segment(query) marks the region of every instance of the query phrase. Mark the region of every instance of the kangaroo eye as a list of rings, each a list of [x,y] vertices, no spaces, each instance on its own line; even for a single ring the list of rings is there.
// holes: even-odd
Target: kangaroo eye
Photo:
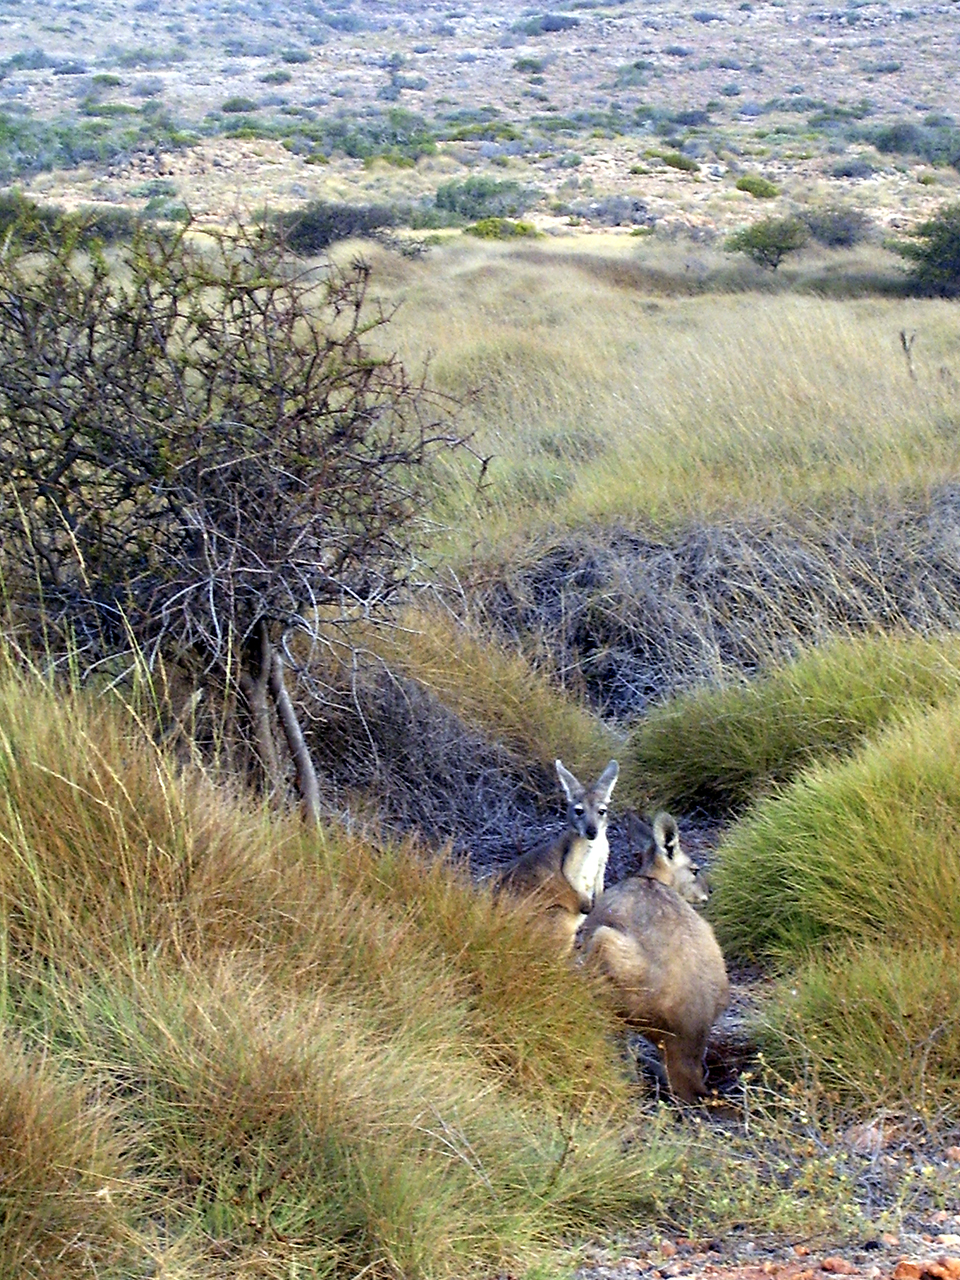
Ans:
[[[583,815],[584,807],[581,803],[574,806],[574,812],[578,817]]]
[[[601,816],[605,816],[607,813],[607,806],[603,805],[598,806],[598,814]]]

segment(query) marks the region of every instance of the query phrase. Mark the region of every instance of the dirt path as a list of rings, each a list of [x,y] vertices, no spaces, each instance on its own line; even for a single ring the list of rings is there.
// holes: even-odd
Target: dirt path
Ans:
[[[741,1236],[705,1241],[641,1238],[614,1249],[592,1250],[576,1273],[577,1280],[673,1280],[677,1277],[688,1277],[692,1280],[830,1280],[834,1277],[855,1277],[859,1280],[960,1280],[960,1215],[938,1214],[943,1231],[870,1238],[853,1245],[815,1249],[801,1243]]]

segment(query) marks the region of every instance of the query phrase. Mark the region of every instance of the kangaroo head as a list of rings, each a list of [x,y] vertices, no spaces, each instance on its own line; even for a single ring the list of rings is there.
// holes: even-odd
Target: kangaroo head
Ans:
[[[556,762],[556,770],[568,801],[567,814],[570,827],[587,840],[593,841],[606,829],[609,803],[618,775],[619,767],[616,760],[611,760],[595,784],[586,789],[558,758]]]
[[[659,811],[653,818],[652,825],[648,825],[633,812],[627,814],[627,829],[631,843],[639,847],[639,873],[657,880],[672,888],[690,904],[701,904],[707,901],[709,894],[703,880],[699,878],[700,869],[681,847],[677,823],[669,813]]]

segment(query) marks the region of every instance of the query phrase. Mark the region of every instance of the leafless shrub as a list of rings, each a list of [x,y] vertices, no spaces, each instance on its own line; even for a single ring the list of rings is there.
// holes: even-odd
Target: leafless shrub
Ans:
[[[319,281],[293,265],[282,243],[259,229],[200,238],[140,231],[113,264],[97,246],[82,250],[76,227],[39,225],[28,216],[9,232],[0,259],[0,567],[11,608],[39,647],[87,674],[101,669],[116,679],[135,657],[180,673],[188,689],[214,689],[225,714],[245,703],[259,762],[271,787],[283,785],[275,738],[292,754],[305,807],[315,817],[320,799],[298,712],[285,689],[293,634],[319,638],[352,618],[377,616],[416,571],[415,550],[431,483],[430,461],[437,451],[461,443],[450,425],[450,406],[392,357],[374,356],[367,339],[390,319],[368,299],[369,268],[359,260],[343,272],[329,267]]]
[[[501,565],[467,584],[474,606],[489,625],[519,644],[571,686],[578,687],[604,715],[629,716],[678,691],[734,674],[749,674],[832,635],[882,628],[928,631],[960,627],[960,490],[947,486],[929,498],[895,504],[853,504],[824,515],[787,514],[777,521],[758,518],[742,523],[700,523],[661,537],[634,531],[569,535],[531,554],[525,564]]]

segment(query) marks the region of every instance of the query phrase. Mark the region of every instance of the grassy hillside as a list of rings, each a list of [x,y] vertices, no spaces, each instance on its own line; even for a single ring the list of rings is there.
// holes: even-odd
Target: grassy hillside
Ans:
[[[419,261],[375,256],[379,290],[404,304],[391,325],[390,339],[412,364],[429,354],[434,377],[445,389],[470,399],[463,421],[476,429],[477,448],[492,455],[489,488],[464,511],[468,490],[451,507],[461,525],[458,545],[465,551],[476,537],[512,546],[520,512],[524,531],[612,522],[670,525],[724,514],[828,503],[848,495],[925,490],[958,465],[954,382],[960,378],[960,357],[949,303],[906,299],[828,299],[795,293],[789,274],[775,292],[761,291],[765,277],[742,281],[743,292],[716,292],[711,281],[725,260],[717,249],[597,236],[519,248],[463,242],[438,248]],[[918,334],[912,350],[915,378],[911,378],[898,335],[901,329]],[[689,297],[691,276],[702,281]],[[892,254],[885,269],[895,275]]]
[[[734,1220],[777,1225],[838,1223],[835,1207],[763,1183],[764,1160],[635,1111],[608,1017],[584,979],[554,958],[521,912],[498,906],[441,861],[425,862],[412,844],[379,846],[331,825],[317,835],[256,810],[159,755],[126,710],[54,690],[7,667],[0,680],[0,926],[3,942],[0,1114],[3,1215],[0,1221],[0,1271],[41,1276],[126,1276],[146,1268],[196,1277],[322,1275],[436,1276],[538,1266],[560,1241],[647,1222],[685,1220],[710,1231]]]

